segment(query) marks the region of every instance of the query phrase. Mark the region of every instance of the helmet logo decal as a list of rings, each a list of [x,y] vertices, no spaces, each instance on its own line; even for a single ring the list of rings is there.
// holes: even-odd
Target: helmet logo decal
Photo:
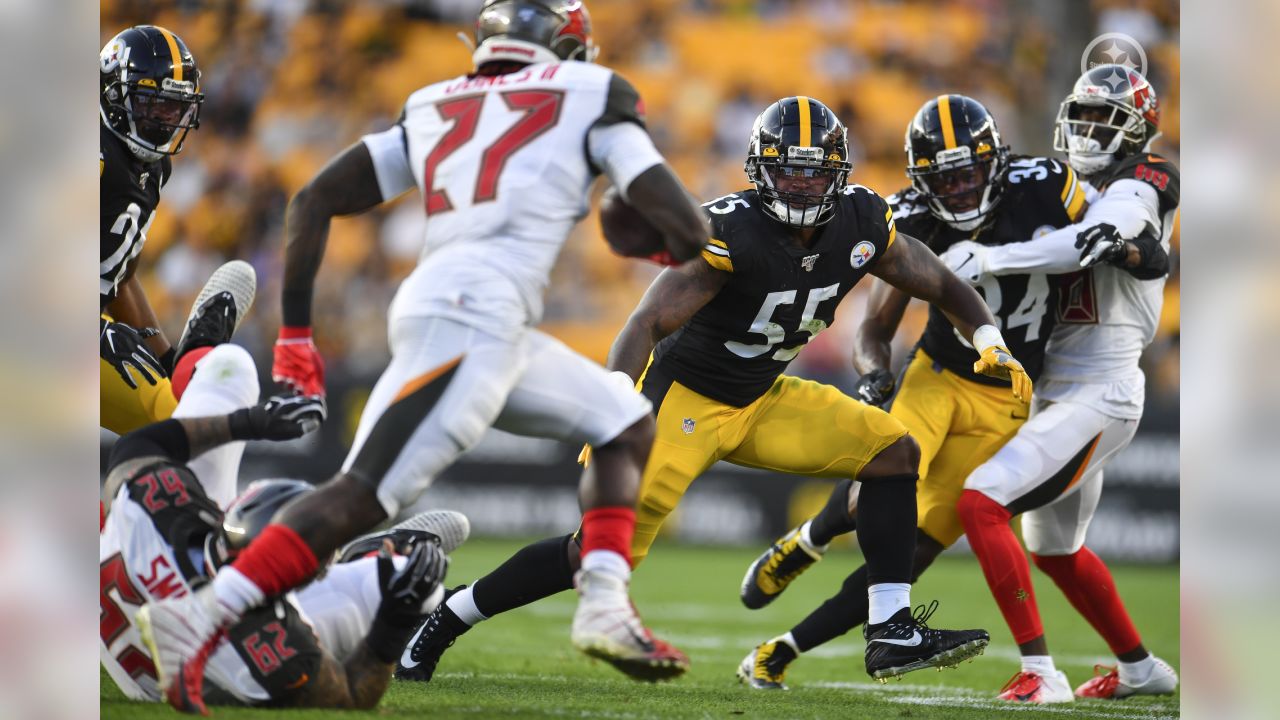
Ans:
[[[832,152],[826,157],[830,161],[840,161],[841,159],[840,154]]]
[[[763,149],[761,154],[765,157],[778,157],[779,155],[778,149],[775,147],[767,147]]]
[[[852,250],[850,258],[851,266],[855,269],[859,269],[868,263],[875,255],[876,249],[872,243],[867,241],[861,241],[856,244]]]
[[[575,38],[581,42],[584,47],[591,44],[582,2],[578,1],[563,8],[567,18],[565,24],[560,27],[554,35],[553,42],[563,37]]]

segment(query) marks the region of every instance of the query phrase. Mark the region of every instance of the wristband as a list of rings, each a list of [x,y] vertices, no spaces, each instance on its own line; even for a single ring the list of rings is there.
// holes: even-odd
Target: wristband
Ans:
[[[242,408],[232,413],[227,416],[230,434],[233,440],[252,440],[259,439],[259,434],[254,432],[252,419],[250,413],[253,408]]]
[[[981,354],[987,349],[994,346],[1007,347],[999,329],[993,325],[987,324],[981,326],[976,329],[973,335],[972,342],[973,347]]]

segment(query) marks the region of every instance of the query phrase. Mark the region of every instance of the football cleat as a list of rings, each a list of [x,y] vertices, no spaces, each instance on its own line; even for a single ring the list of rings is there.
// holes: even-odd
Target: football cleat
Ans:
[[[1023,670],[1017,673],[1006,683],[996,699],[1012,702],[1035,704],[1044,704],[1072,702],[1074,699],[1065,673],[1056,670],[1051,676]]]
[[[581,597],[572,622],[571,639],[573,645],[588,656],[606,661],[625,674],[637,680],[656,682],[675,678],[688,670],[690,661],[681,651],[654,636],[642,623],[628,595],[626,581],[603,573],[580,570],[575,576],[575,584]]]
[[[767,690],[787,690],[784,680],[787,666],[799,656],[796,650],[781,637],[777,637],[754,648],[741,662],[737,671],[737,676],[741,682],[754,689]]]
[[[819,548],[812,545],[804,539],[801,525],[780,538],[749,567],[742,583],[740,594],[743,604],[750,609],[760,609],[769,604],[788,587],[792,581],[816,562],[822,559],[826,546]]]
[[[230,618],[219,609],[210,585],[200,591],[179,597],[151,602],[141,607],[135,617],[142,639],[149,649],[158,672],[159,686],[170,705],[181,712],[206,715],[208,711],[203,700],[203,679],[205,666],[211,654],[224,637]]]
[[[438,539],[442,551],[447,555],[452,553],[468,539],[470,531],[469,519],[461,513],[449,510],[432,510],[419,513],[385,530],[367,534],[349,542],[337,552],[337,562],[347,562],[377,551],[383,538],[390,539],[398,548],[404,540],[426,533]]]
[[[961,662],[981,654],[989,642],[989,634],[984,630],[941,630],[929,628],[926,622],[939,605],[935,599],[928,607],[918,605],[913,616],[909,608],[902,608],[886,622],[864,626],[864,636],[866,640],[865,669],[872,678],[883,681],[913,671],[929,667],[955,667]]]
[[[250,264],[241,260],[232,260],[216,269],[202,289],[194,302],[176,350],[177,357],[194,348],[218,345],[229,341],[250,310],[256,294],[256,273]]]
[[[396,679],[424,682],[430,681],[444,652],[453,645],[458,636],[470,629],[446,604],[447,598],[467,586],[463,585],[447,591],[443,600],[428,616],[408,642],[395,670]]]
[[[1136,695],[1161,695],[1172,694],[1178,685],[1178,675],[1166,661],[1152,656],[1154,665],[1148,678],[1144,683],[1132,684],[1123,682],[1116,667],[1095,666],[1096,676],[1087,681],[1075,690],[1075,695],[1082,698],[1121,699]]]

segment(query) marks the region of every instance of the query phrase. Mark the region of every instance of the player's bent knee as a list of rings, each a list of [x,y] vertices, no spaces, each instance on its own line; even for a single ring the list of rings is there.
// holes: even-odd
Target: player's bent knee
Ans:
[[[251,355],[244,347],[231,343],[225,343],[212,348],[197,364],[197,372],[192,377],[192,383],[201,382],[216,382],[222,386],[234,389],[237,401],[246,406],[251,405],[258,400],[260,389],[256,366]]]
[[[966,529],[983,524],[1008,522],[1011,516],[1006,509],[988,496],[977,490],[965,490],[956,504],[957,513]]]
[[[880,477],[894,477],[918,473],[921,454],[919,444],[911,435],[907,434],[899,438],[876,455],[862,470],[856,478],[860,481],[868,481]]]

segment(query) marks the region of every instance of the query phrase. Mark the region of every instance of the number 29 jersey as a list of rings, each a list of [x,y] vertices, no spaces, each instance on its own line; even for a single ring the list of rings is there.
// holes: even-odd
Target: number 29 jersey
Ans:
[[[975,231],[957,230],[931,214],[923,197],[911,187],[889,197],[899,228],[940,254],[959,241],[970,240],[989,246],[1028,241],[1051,230],[1070,225],[1082,215],[1085,205],[1085,189],[1069,166],[1054,159],[1035,157],[1014,159],[1003,179],[1003,196],[987,221]],[[1045,364],[1045,348],[1055,324],[1058,284],[1043,273],[985,276],[977,287],[999,325],[1010,352],[1020,361],[1033,381],[1038,378]],[[927,325],[918,345],[937,364],[966,379],[983,384],[1007,386],[1009,382],[973,372],[972,366],[978,355],[966,338],[962,338],[943,313],[930,305]]]
[[[762,396],[808,341],[833,323],[836,307],[853,286],[871,270],[897,238],[889,206],[876,192],[859,185],[848,185],[840,197],[833,218],[818,230],[809,249],[792,243],[792,229],[762,212],[755,189],[730,194],[702,206],[711,223],[712,238],[702,254],[702,260],[731,275],[726,285],[680,329],[657,344],[647,374],[665,376],[715,401],[742,408]]]
[[[534,64],[508,75],[459,77],[422,88],[409,96],[400,124],[414,184],[421,190],[426,213],[425,242],[417,268],[401,287],[391,308],[391,316],[442,315],[498,333],[539,322],[550,271],[571,229],[589,210],[589,189],[601,170],[593,162],[587,136],[593,128],[628,122],[644,127],[642,106],[634,87],[608,69],[582,61]]]

